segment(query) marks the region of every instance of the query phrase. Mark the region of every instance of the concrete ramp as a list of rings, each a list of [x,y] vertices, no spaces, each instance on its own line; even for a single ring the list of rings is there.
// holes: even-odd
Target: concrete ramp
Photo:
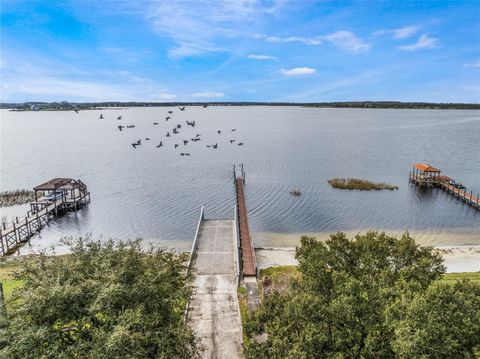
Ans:
[[[202,219],[198,231],[195,248],[196,258],[195,264],[196,276],[194,283],[196,293],[191,297],[188,316],[188,324],[201,340],[202,358],[243,358],[242,339],[242,328],[237,295],[237,256],[236,249],[237,243],[234,220],[208,220]]]

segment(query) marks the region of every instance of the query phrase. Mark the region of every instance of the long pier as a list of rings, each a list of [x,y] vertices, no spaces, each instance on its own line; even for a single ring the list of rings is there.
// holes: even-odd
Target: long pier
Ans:
[[[34,234],[38,232],[53,218],[69,210],[76,210],[86,204],[90,201],[90,194],[86,186],[82,181],[62,178],[62,179],[57,178],[43,184],[34,188],[36,200],[30,203],[31,208],[24,217],[16,217],[12,223],[3,223],[0,232],[0,256],[11,254],[14,251]],[[39,199],[39,191],[44,196]]]
[[[413,169],[409,174],[409,181],[415,185],[436,187],[441,189],[476,209],[480,209],[480,194],[473,195],[473,191],[469,191],[451,178],[440,174],[440,170],[427,164],[415,164]]]
[[[245,173],[242,164],[240,167],[241,173],[238,177],[234,166],[234,181],[235,181],[238,221],[240,244],[241,264],[243,277],[257,277],[257,266],[255,252],[252,239],[250,233],[244,186],[245,184]]]

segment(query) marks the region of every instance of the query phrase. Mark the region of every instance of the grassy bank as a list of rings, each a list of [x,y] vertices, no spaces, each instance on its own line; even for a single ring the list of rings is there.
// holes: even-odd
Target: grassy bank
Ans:
[[[276,267],[269,267],[260,271],[260,282],[262,283],[262,287],[265,288],[265,278],[268,284],[267,286],[273,289],[280,291],[286,289],[291,281],[299,277],[300,274],[296,266],[278,266]],[[461,273],[447,273],[438,281],[439,283],[454,284],[458,281],[466,279],[480,284],[480,272],[463,272]]]
[[[328,180],[328,183],[333,187],[338,189],[361,190],[397,190],[398,186],[390,184],[382,183],[377,183],[355,178],[336,178]]]
[[[25,204],[30,202],[34,200],[34,192],[29,190],[16,190],[14,191],[8,191],[0,192],[0,207],[5,207],[9,206]]]
[[[11,296],[14,289],[19,287],[22,285],[22,281],[16,280],[14,278],[14,273],[19,270],[22,264],[22,260],[10,260],[8,261],[0,261],[0,281],[3,287],[5,299],[8,300]]]

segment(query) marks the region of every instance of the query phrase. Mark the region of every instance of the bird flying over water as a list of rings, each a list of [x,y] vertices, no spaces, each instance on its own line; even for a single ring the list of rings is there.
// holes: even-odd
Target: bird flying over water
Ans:
[[[178,129],[180,129],[182,126],[179,124],[177,124],[176,127]]]
[[[99,119],[104,119],[103,114],[100,114]]]
[[[166,117],[166,122],[170,119],[172,118],[169,116]]]
[[[75,113],[77,113],[78,115],[79,111],[75,109],[75,111],[74,109]]]
[[[149,140],[151,139],[147,137],[146,139],[145,137],[145,140]]]
[[[236,129],[232,129],[231,132],[237,131],[236,130]]]
[[[217,131],[219,135],[220,135],[222,131],[220,130]]]
[[[170,111],[167,112],[170,114],[172,114],[174,112],[170,110]]]
[[[230,139],[230,142],[231,144],[236,141],[234,139]]]
[[[195,127],[195,121],[189,122],[190,121],[186,121],[186,123],[187,125],[193,127],[191,128]]]
[[[117,126],[120,131],[124,130],[122,129],[126,127],[124,126],[121,125]]]
[[[242,142],[238,143],[238,146],[243,146],[244,144],[245,143]]]
[[[170,133],[168,132],[167,131],[166,137],[170,137]]]
[[[216,144],[212,146],[212,148],[217,149],[218,148],[218,144],[216,142]]]
[[[185,110],[185,106],[181,107],[178,108],[182,111],[184,111]]]
[[[118,116],[117,119],[117,120],[121,120],[122,118],[122,116]]]
[[[160,141],[159,145],[155,146],[158,148],[162,147],[163,145],[162,141]]]
[[[158,125],[158,122],[153,122],[153,125]]]
[[[183,140],[184,146],[186,146],[189,141],[187,140]]]
[[[133,143],[131,144],[134,149],[136,149],[136,145],[137,146],[141,145],[141,139],[138,139],[136,143]]]
[[[174,144],[174,148],[176,149],[179,145],[178,144]]]
[[[175,134],[178,134],[179,133],[177,129],[178,128],[175,128],[171,131]]]

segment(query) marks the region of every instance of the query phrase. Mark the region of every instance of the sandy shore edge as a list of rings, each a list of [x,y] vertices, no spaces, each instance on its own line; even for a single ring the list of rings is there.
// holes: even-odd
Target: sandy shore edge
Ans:
[[[480,272],[480,246],[444,246],[435,248],[440,253],[444,259],[444,263],[447,269],[447,273],[466,272]],[[257,260],[258,268],[262,269],[275,266],[294,265],[299,265],[295,257],[295,247],[261,247],[255,249]]]

